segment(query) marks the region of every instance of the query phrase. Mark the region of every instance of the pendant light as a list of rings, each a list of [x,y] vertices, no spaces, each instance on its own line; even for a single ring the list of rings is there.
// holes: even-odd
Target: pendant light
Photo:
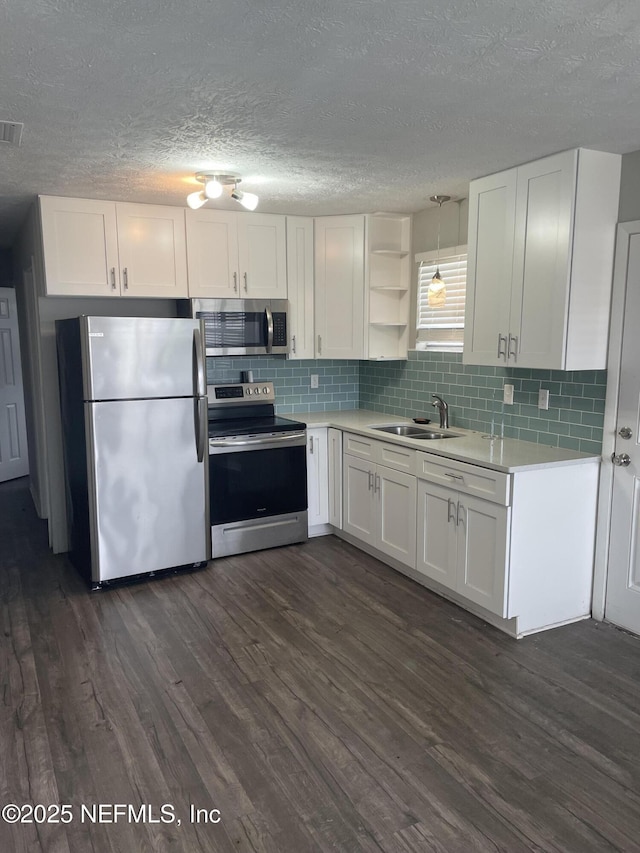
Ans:
[[[441,210],[442,204],[447,202],[452,198],[447,195],[433,195],[429,200],[439,205],[438,220],[436,271],[429,286],[428,293],[428,303],[430,307],[440,307],[444,306],[446,298],[446,292],[445,283],[440,275],[439,264],[440,239],[441,227]]]

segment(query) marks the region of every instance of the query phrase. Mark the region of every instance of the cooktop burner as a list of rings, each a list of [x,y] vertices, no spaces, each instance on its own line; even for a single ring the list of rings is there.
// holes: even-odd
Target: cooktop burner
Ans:
[[[239,419],[209,420],[209,438],[227,435],[239,435],[256,434],[272,432],[285,432],[302,430],[306,429],[306,424],[278,416],[274,415],[258,417],[244,417]]]
[[[208,402],[209,438],[233,435],[247,435],[264,433],[297,431],[306,429],[306,424],[276,415],[274,407],[274,391],[272,382],[245,383],[216,385],[208,385]]]

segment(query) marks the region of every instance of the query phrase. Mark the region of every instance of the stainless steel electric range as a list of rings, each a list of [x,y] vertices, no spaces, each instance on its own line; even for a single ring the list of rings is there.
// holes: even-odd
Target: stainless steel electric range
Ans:
[[[269,382],[208,385],[209,469],[210,508],[213,558],[299,542],[307,539],[306,424],[275,415],[273,383]]]

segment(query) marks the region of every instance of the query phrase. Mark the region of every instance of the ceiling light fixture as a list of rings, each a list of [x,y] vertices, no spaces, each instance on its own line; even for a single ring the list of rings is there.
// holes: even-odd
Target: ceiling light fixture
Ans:
[[[187,204],[193,209],[197,209],[204,205],[208,200],[220,198],[223,194],[225,187],[232,187],[230,197],[249,210],[255,210],[259,201],[258,196],[252,193],[240,191],[237,184],[241,183],[241,179],[236,173],[199,172],[195,174],[195,180],[204,185],[203,189],[189,194],[187,198]]]
[[[433,307],[444,305],[446,296],[445,284],[440,274],[439,265],[440,238],[441,226],[441,210],[442,204],[447,202],[452,198],[447,195],[433,195],[429,200],[439,205],[438,219],[437,246],[436,271],[429,286],[428,301],[429,305]]]

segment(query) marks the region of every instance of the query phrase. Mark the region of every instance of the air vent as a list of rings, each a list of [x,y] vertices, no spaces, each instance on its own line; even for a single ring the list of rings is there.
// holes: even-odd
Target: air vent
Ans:
[[[2,142],[18,146],[21,144],[21,140],[24,124],[19,122],[4,121],[0,121],[0,142]]]

